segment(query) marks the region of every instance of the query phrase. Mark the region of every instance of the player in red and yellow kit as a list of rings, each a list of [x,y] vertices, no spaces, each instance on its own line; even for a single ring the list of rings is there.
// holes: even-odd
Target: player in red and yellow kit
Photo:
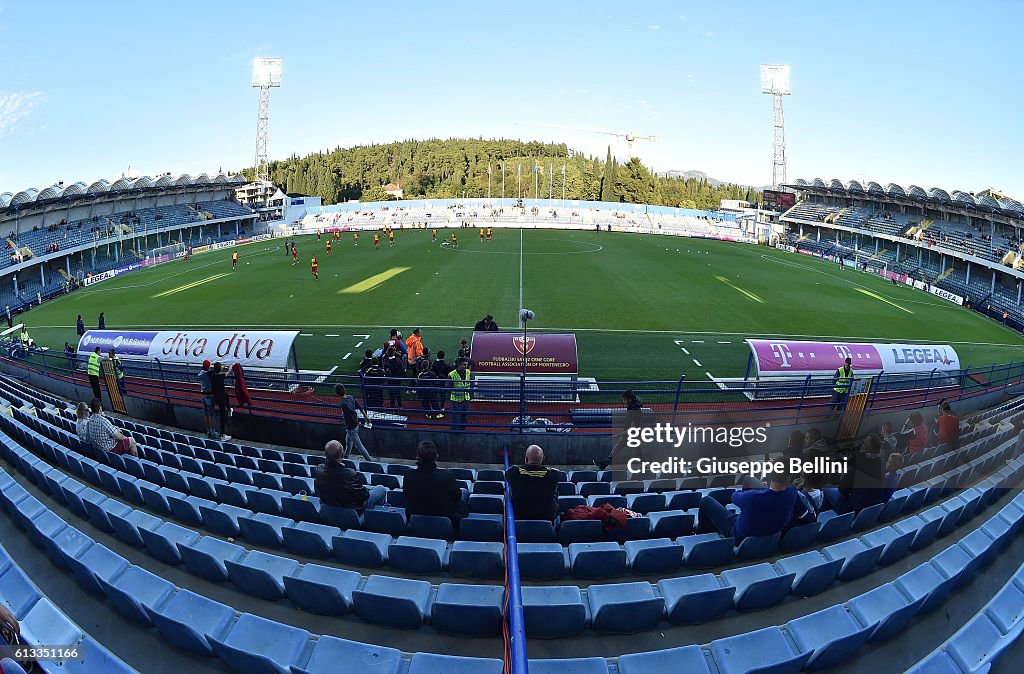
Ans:
[[[457,235],[454,231],[451,236],[451,243],[453,247],[458,247],[458,242]]]
[[[317,241],[320,242],[321,240],[321,230],[318,229],[316,232]]]
[[[334,232],[334,239],[336,240],[340,240],[341,236],[341,231],[336,229]]]
[[[436,242],[437,238],[437,230],[438,229],[434,228],[432,234],[432,242]]]
[[[358,232],[354,232],[353,235],[353,246],[358,246],[358,242],[359,236]]]
[[[484,242],[485,232],[484,228],[480,228],[479,231],[479,238],[481,243]]]
[[[488,227],[486,230],[486,239],[489,243],[492,239],[492,228]]]
[[[374,236],[374,245],[376,250],[379,250],[380,244],[380,235],[375,233]]]
[[[292,248],[293,264],[293,266],[299,263],[298,253],[297,252],[297,248],[293,242]]]
[[[313,276],[319,281],[318,270],[318,260],[314,255],[311,260],[311,271]]]
[[[329,256],[333,255],[332,254],[332,242],[329,238],[326,242],[326,254]]]
[[[395,239],[393,230],[389,230],[389,245],[393,247],[395,243]]]
[[[232,267],[233,271],[236,268],[238,260],[238,255],[237,251],[236,251],[232,253]]]

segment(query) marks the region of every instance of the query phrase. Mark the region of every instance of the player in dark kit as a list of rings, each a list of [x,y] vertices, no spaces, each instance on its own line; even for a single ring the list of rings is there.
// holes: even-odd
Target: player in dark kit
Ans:
[[[319,281],[318,270],[318,259],[314,256],[311,260],[311,271],[313,276]]]

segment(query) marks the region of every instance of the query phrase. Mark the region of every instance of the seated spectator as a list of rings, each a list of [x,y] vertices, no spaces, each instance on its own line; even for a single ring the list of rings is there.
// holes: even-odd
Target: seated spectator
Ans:
[[[767,488],[746,488],[732,494],[732,502],[740,508],[740,513],[731,512],[714,498],[706,496],[700,500],[698,519],[698,533],[710,533],[716,531],[724,537],[732,536],[737,546],[745,538],[751,536],[767,536],[781,532],[791,520],[797,498],[797,489],[790,484],[788,473],[771,473]]]
[[[888,497],[882,483],[881,440],[877,434],[868,434],[857,451],[850,455],[847,472],[840,479],[838,488],[827,488],[823,490],[825,502],[839,515],[859,511],[872,505],[886,502]]]
[[[558,502],[557,485],[562,479],[561,471],[543,466],[544,454],[542,448],[535,444],[528,447],[525,454],[525,464],[521,466],[512,466],[505,473],[510,488],[514,514],[516,520],[547,520],[554,523],[558,516]]]
[[[336,440],[331,440],[324,447],[326,462],[316,467],[314,474],[314,483],[316,492],[324,505],[354,509],[360,512],[384,503],[387,495],[387,488],[382,485],[368,486],[362,473],[354,470],[343,463],[344,449],[342,443]]]
[[[804,449],[806,445],[805,440],[806,434],[796,429],[790,434],[786,448],[782,452],[784,459],[788,461],[789,459],[796,458],[803,460]]]
[[[901,432],[908,440],[906,452],[912,454],[920,452],[927,446],[929,435],[928,429],[924,422],[923,416],[920,412],[916,411],[911,413],[904,425]]]
[[[806,445],[803,451],[804,456],[809,459],[813,459],[817,456],[825,456],[831,453],[829,447],[827,440],[823,437],[819,428],[811,428],[806,433]]]
[[[11,638],[8,643],[14,642],[17,635],[20,635],[20,626],[15,616],[5,604],[0,603],[0,633],[10,636]],[[6,638],[0,637],[0,642],[7,641]]]
[[[436,446],[432,441],[421,441],[417,448],[417,467],[403,477],[403,490],[406,500],[406,512],[409,516],[416,514],[450,517],[455,525],[468,514],[468,493],[459,487],[455,478],[448,469],[438,468],[436,464],[438,454]]]
[[[959,421],[959,417],[952,412],[951,407],[948,402],[943,401],[939,405],[939,415],[935,421],[939,443],[946,445],[948,450],[954,450],[958,448],[960,434]]]
[[[797,497],[793,512],[792,518],[786,529],[816,522],[818,514],[823,510],[824,495],[821,488],[822,484],[822,476],[815,474],[810,474],[795,480],[795,484],[798,488]]]
[[[84,402],[79,402],[76,408],[76,433],[81,442],[87,445],[89,444],[88,431],[88,424],[90,413],[89,405]]]
[[[884,500],[887,502],[897,490],[899,481],[899,470],[904,467],[904,456],[900,453],[892,453],[888,457],[885,467],[885,473],[883,476],[883,488],[885,491]]]
[[[882,448],[887,455],[897,451],[899,437],[892,432],[892,422],[884,422],[880,429],[880,439],[882,443]]]
[[[136,441],[115,428],[111,422],[103,414],[102,401],[98,398],[94,398],[90,405],[92,413],[88,421],[87,430],[90,443],[95,451],[110,452],[116,454],[130,454],[134,457],[138,455]]]

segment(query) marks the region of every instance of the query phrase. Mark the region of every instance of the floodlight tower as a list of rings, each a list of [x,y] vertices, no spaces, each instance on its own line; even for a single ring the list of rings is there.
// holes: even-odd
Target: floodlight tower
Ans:
[[[774,187],[778,188],[786,183],[786,165],[783,102],[782,96],[791,95],[790,65],[762,64],[760,68],[760,74],[762,93],[773,96],[773,167],[772,174]]]
[[[270,89],[280,87],[283,67],[283,58],[272,58],[258,57],[253,60],[252,75],[252,88],[259,88],[259,101],[256,140],[255,169],[255,181],[266,181],[269,177],[269,172],[267,150],[269,131],[269,119]]]

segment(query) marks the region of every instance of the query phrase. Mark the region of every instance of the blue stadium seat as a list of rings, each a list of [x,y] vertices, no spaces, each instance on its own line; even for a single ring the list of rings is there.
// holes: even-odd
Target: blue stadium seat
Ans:
[[[283,580],[286,595],[295,605],[304,610],[319,615],[342,615],[349,612],[352,606],[352,593],[358,586],[361,581],[361,575],[354,571],[314,564],[305,564],[297,574],[284,576]]]
[[[146,626],[151,626],[152,622],[143,607],[147,606],[160,606],[177,590],[173,584],[137,566],[131,566],[115,579],[108,581],[101,578],[97,579],[111,603],[120,613],[130,620]]]
[[[1021,581],[1024,581],[1024,575],[1019,568],[1016,576],[1016,582],[1010,581],[997,593],[985,608],[985,613],[1002,634],[1010,634],[1015,630],[1019,631],[1024,615],[1024,591],[1020,586]]]
[[[297,574],[300,567],[299,563],[292,559],[253,550],[240,560],[224,560],[230,581],[244,592],[263,599],[274,600],[284,597],[284,576]]]
[[[502,577],[505,569],[504,558],[504,544],[492,542],[457,541],[452,544],[449,554],[449,570],[452,575],[457,577],[487,579]]]
[[[564,513],[573,508],[582,505],[586,505],[587,501],[584,497],[576,495],[560,495],[557,497],[559,513]],[[560,485],[571,483],[559,483]]]
[[[522,598],[525,628],[528,636],[538,638],[551,638],[568,637],[582,632],[586,625],[587,611],[579,587],[575,586],[522,586]]]
[[[388,534],[394,536],[399,536],[405,533],[407,525],[405,514],[403,510],[392,508],[378,508],[367,509],[363,513],[363,528],[368,531]]]
[[[685,565],[692,568],[713,568],[730,564],[734,559],[734,542],[732,537],[723,538],[716,533],[696,534],[678,538],[676,543],[683,547]]]
[[[98,582],[99,578],[109,581],[121,574],[128,566],[128,561],[103,545],[94,545],[78,558],[65,558],[76,579],[82,587],[98,595],[104,594],[103,588]]]
[[[818,515],[818,522],[821,526],[817,536],[817,541],[823,543],[827,543],[837,539],[849,533],[855,516],[854,513],[848,513],[841,515],[835,515],[834,511],[824,511]]]
[[[878,521],[885,504],[874,504],[863,509],[856,513],[855,517],[851,525],[851,531],[856,532],[864,531],[874,526]]]
[[[603,657],[590,657],[586,658],[533,659],[529,659],[529,671],[535,674],[607,674],[609,670],[608,664]]]
[[[292,518],[294,514],[306,515],[308,518],[309,508],[317,508],[318,518],[321,523],[337,527],[343,530],[357,529],[361,528],[361,522],[359,514],[353,509],[326,505],[321,503],[319,499],[311,497],[308,501],[303,501],[294,496],[282,499],[283,508],[288,511],[284,515]]]
[[[283,544],[286,549],[298,555],[314,558],[324,559],[332,555],[333,538],[342,534],[341,530],[336,527],[309,522],[298,522],[300,523],[286,525],[282,529]]]
[[[190,545],[196,543],[200,538],[200,534],[193,530],[185,528],[171,522],[166,522],[153,530],[140,527],[139,532],[149,553],[155,558],[167,564],[174,566],[183,563],[177,544]]]
[[[66,559],[78,557],[94,544],[93,540],[74,527],[69,526],[54,538],[45,541],[44,546],[51,561],[60,568],[70,572],[72,568]],[[0,572],[4,567],[2,557],[0,555]]]
[[[213,654],[209,639],[224,637],[235,618],[235,611],[227,606],[186,590],[182,589],[165,605],[158,609],[144,605],[144,609],[160,634],[172,644],[179,648],[198,655],[208,656]]]
[[[246,492],[248,505],[254,512],[275,515],[281,515],[283,506],[282,501],[283,498],[291,494],[286,491],[280,491],[268,489],[253,489]]]
[[[15,661],[8,658],[3,658],[0,662],[0,671],[3,674],[26,674],[25,670]]]
[[[283,543],[283,527],[293,524],[291,520],[283,517],[261,513],[239,516],[238,521],[240,535],[253,544],[269,547],[280,547]]]
[[[224,504],[217,504],[213,508],[201,502],[198,507],[203,519],[204,527],[217,534],[231,538],[238,538],[240,530],[238,520],[242,516],[251,516],[251,512],[240,507]]]
[[[850,599],[846,605],[862,624],[871,626],[871,631],[867,642],[881,642],[892,638],[901,632],[917,612],[925,600],[925,595],[912,602],[907,600],[892,583],[887,583]]]
[[[552,543],[557,541],[554,526],[552,522],[547,520],[522,520],[516,519],[515,524],[516,534],[517,540],[525,543]]]
[[[775,565],[780,572],[794,574],[794,579],[791,590],[794,595],[806,597],[818,594],[832,585],[835,581],[843,565],[843,559],[829,560],[816,550],[806,552],[777,560]]]
[[[743,539],[736,547],[734,553],[737,560],[747,560],[762,559],[778,552],[781,535],[777,533],[769,536],[749,536]]]
[[[282,516],[289,518],[296,521],[323,522],[344,529],[359,525],[358,516],[354,510],[350,511],[353,518],[340,524],[323,520],[322,508],[327,506],[322,506],[319,498],[310,496],[298,496],[288,495],[281,498]]]
[[[191,544],[178,544],[178,550],[184,564],[193,574],[214,582],[228,581],[228,574],[225,562],[230,561],[238,561],[247,553],[244,547],[211,536],[207,536]]]
[[[779,574],[771,564],[763,563],[754,565],[726,570],[722,572],[723,580],[736,588],[735,607],[738,611],[746,611],[766,609],[781,602],[790,592],[795,577],[794,573]]]
[[[619,657],[617,662],[619,674],[657,674],[673,672],[685,672],[689,674],[713,674],[701,646],[691,645],[682,647],[624,655]]]
[[[673,509],[647,513],[650,524],[651,535],[655,537],[666,537],[674,539],[692,534],[695,517],[693,512]]]
[[[614,494],[592,494],[586,497],[588,505],[592,507],[599,507],[606,504],[614,508],[626,508],[626,500],[625,496]],[[609,483],[593,483],[596,484],[603,484],[607,485]]]
[[[666,508],[670,510],[681,510],[685,511],[698,508],[700,500],[703,496],[702,492],[690,490],[682,490],[680,491],[671,491],[665,492],[666,502]]]
[[[123,515],[117,515],[108,511],[108,515],[116,536],[124,542],[135,547],[143,547],[145,543],[140,534],[140,529],[155,530],[165,522],[158,518],[142,511],[134,510]]]
[[[962,547],[953,545],[933,556],[930,562],[945,578],[951,578],[955,579],[954,589],[962,586],[973,580],[980,566],[980,559],[971,555]]]
[[[632,572],[636,574],[644,574],[663,573],[678,570],[682,564],[682,548],[668,538],[657,538],[646,540],[625,542],[623,546],[626,552],[627,563]]]
[[[0,601],[7,606],[16,618],[25,615],[31,607],[41,599],[41,595],[38,590],[18,568],[12,566],[0,575]]]
[[[431,624],[439,631],[460,636],[472,637],[483,636],[494,636],[500,633],[502,626],[504,587],[488,585],[469,585],[449,583],[441,583],[431,608]]]
[[[892,523],[892,528],[899,533],[913,533],[914,537],[910,545],[910,551],[918,551],[929,545],[935,538],[942,521],[939,517],[928,520],[924,519],[921,515],[912,515]]]
[[[769,673],[799,672],[812,655],[812,651],[800,653],[795,652],[784,634],[777,626],[762,629],[713,641],[710,645],[710,651],[721,674],[745,674],[750,672]]]
[[[409,517],[408,526],[408,534],[415,537],[448,540],[454,538],[455,531],[450,518],[439,516],[417,515],[413,515]]]
[[[376,575],[370,575],[362,589],[353,590],[353,603],[357,616],[370,623],[388,627],[411,629],[418,628],[429,614],[429,605],[432,589],[430,582]]]
[[[558,533],[559,543],[565,546],[575,543],[597,542],[604,540],[604,530],[602,522],[598,520],[563,520],[560,524]]]
[[[848,540],[828,546],[822,550],[823,556],[829,560],[842,560],[842,566],[838,577],[844,581],[850,581],[862,577],[871,571],[878,561],[885,547],[882,543],[870,546],[855,537]]]
[[[401,651],[393,649],[356,642],[325,635],[320,635],[307,662],[303,667],[292,666],[292,674],[333,674],[338,671],[339,663],[351,663],[370,664],[372,674],[398,674],[402,661]]]
[[[913,540],[914,533],[910,532],[903,534],[899,533],[889,525],[864,534],[859,538],[869,546],[884,545],[883,550],[878,560],[878,565],[885,566],[892,564],[906,556]]]
[[[566,550],[558,543],[525,543],[517,545],[519,566],[522,578],[530,580],[548,580],[559,579],[565,575],[566,567]]]
[[[665,611],[665,603],[663,599],[656,596],[650,583],[644,582],[632,582],[604,585],[592,585],[588,587],[588,599],[592,617],[592,626],[595,631],[618,634],[630,634],[652,629],[660,622]]]
[[[504,527],[501,515],[471,514],[460,522],[457,536],[459,540],[485,542],[500,542],[504,540]]]
[[[392,541],[391,535],[386,534],[354,530],[346,530],[332,540],[334,557],[341,562],[354,565],[374,568],[382,566],[387,562],[388,547]]]
[[[471,494],[469,497],[469,512],[473,513],[500,514],[504,512],[504,500],[503,496],[480,494]]]
[[[722,585],[714,574],[701,574],[660,580],[658,586],[665,602],[668,621],[674,624],[694,624],[710,621],[723,615],[733,607],[735,587]]]
[[[251,672],[257,674],[290,674],[290,666],[298,663],[310,640],[310,635],[307,631],[247,613],[241,615],[224,639],[209,637],[210,642],[217,656],[236,672]]]
[[[655,493],[633,493],[627,495],[626,506],[629,510],[646,515],[656,511],[662,511],[666,509],[666,499],[663,494]]]
[[[439,573],[448,566],[447,543],[442,540],[404,536],[400,536],[389,545],[388,552],[389,565],[394,569],[418,574],[426,574]]]
[[[961,539],[958,544],[974,557],[979,558],[979,563],[981,567],[988,566],[995,558],[997,551],[997,547],[991,537],[981,529],[976,529],[969,534]]]
[[[21,638],[24,643],[34,645],[68,645],[78,643],[84,636],[81,630],[73,623],[54,605],[47,598],[43,598],[33,604],[26,614],[19,617]],[[59,671],[57,667],[51,665],[53,670]]]
[[[945,579],[930,563],[923,563],[910,571],[898,577],[894,582],[895,586],[912,601],[924,600],[919,607],[917,613],[919,615],[925,614],[933,610],[941,604],[954,586],[956,578]]]
[[[626,520],[626,527],[611,529],[606,532],[606,536],[613,541],[624,542],[630,540],[641,540],[650,537],[650,520],[646,517],[631,517]]]
[[[407,674],[501,674],[503,670],[503,661],[499,659],[480,658],[444,655],[429,653],[417,652],[412,656]]]
[[[864,627],[842,606],[833,606],[791,621],[786,626],[789,633],[800,652],[812,651],[812,655],[804,666],[805,671],[816,671],[834,666],[848,660],[866,641],[871,631],[871,627]]]
[[[619,544],[612,542],[599,542],[597,543],[575,543],[570,545],[568,549],[571,574],[577,578],[594,579],[610,578],[624,574],[626,564],[626,552]]]
[[[1018,630],[1005,637],[984,612],[975,616],[946,643],[945,650],[962,671],[969,672],[987,672],[1000,653],[1013,644],[1019,634]]]

